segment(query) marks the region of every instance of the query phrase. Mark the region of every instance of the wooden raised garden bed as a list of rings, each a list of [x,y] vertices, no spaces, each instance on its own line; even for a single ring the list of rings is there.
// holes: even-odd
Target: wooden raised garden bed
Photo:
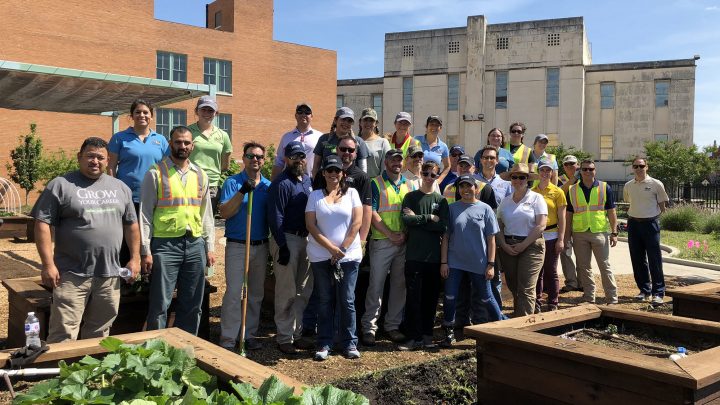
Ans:
[[[713,321],[720,321],[720,281],[714,281],[693,285],[668,289],[665,294],[673,298],[673,315]]]
[[[614,405],[636,403],[669,404],[695,404],[720,403],[720,346],[720,324],[708,321],[591,305],[583,305],[568,309],[469,327],[465,328],[465,334],[476,339],[477,344],[478,402],[484,404],[516,403],[551,404],[610,404]],[[671,346],[686,346],[690,351],[690,355],[675,362],[667,357],[670,353],[654,356],[593,343],[561,337],[560,335],[583,328],[604,328],[614,324],[623,334],[628,331],[639,330],[648,331]]]
[[[6,348],[19,347],[25,345],[24,324],[28,312],[34,312],[40,321],[41,329],[41,339],[45,341],[48,331],[52,292],[42,284],[40,276],[32,277],[1,280],[8,293],[9,315]],[[110,335],[115,335],[140,331],[144,330],[148,304],[148,298],[147,293],[138,293],[130,296],[121,296],[118,314],[110,330]],[[208,338],[209,330],[209,310],[210,294],[216,292],[217,288],[206,281],[199,334],[201,338]],[[174,319],[175,294],[168,312],[168,325],[172,326]]]

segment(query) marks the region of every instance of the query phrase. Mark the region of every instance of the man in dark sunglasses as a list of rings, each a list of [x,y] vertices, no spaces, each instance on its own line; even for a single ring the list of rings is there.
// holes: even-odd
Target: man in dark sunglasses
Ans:
[[[577,263],[577,273],[583,288],[584,300],[591,303],[595,303],[595,283],[593,277],[590,260],[593,254],[599,268],[605,296],[605,303],[610,305],[618,303],[617,285],[609,262],[609,249],[617,245],[617,219],[615,205],[615,198],[611,188],[607,183],[596,179],[596,167],[594,161],[589,159],[581,162],[580,168],[582,180],[570,186],[569,190],[566,196],[567,202],[565,240],[572,240]]]
[[[313,115],[312,107],[306,102],[301,102],[296,106],[295,117],[297,124],[294,129],[282,135],[274,162],[271,177],[273,181],[283,170],[285,166],[284,156],[285,158],[284,150],[288,143],[293,141],[297,141],[303,144],[306,156],[311,156],[314,149],[323,132],[313,129],[311,126]],[[310,158],[305,164],[306,174],[311,175],[313,168],[314,161]]]

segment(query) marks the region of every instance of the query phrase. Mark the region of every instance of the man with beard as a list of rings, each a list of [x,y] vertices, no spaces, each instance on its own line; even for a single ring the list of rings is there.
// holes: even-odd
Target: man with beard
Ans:
[[[261,170],[265,157],[265,146],[254,142],[249,142],[244,145],[243,160],[244,168],[243,172],[227,178],[222,187],[219,210],[221,217],[226,219],[225,228],[226,244],[225,263],[226,292],[223,297],[221,312],[221,325],[220,346],[230,350],[234,350],[243,319],[242,308],[242,292],[245,269],[245,259],[246,249],[250,249],[247,288],[247,305],[245,339],[245,345],[248,350],[255,350],[262,347],[256,338],[259,322],[261,305],[264,295],[264,286],[267,262],[269,229],[267,219],[267,204],[270,181],[261,175]],[[251,224],[249,246],[247,234],[248,207],[252,196]]]
[[[167,322],[167,310],[172,300],[173,292],[177,285],[177,301],[174,326],[196,335],[199,327],[205,282],[205,267],[214,265],[214,222],[208,186],[208,177],[200,168],[190,162],[189,157],[193,149],[192,133],[186,126],[176,126],[170,133],[171,155],[151,167],[144,177],[141,190],[141,269],[151,275],[147,330],[164,329]]]
[[[268,221],[273,238],[271,247],[275,261],[274,272],[276,280],[275,291],[275,320],[277,331],[276,337],[279,349],[286,354],[296,354],[296,346],[301,347],[302,316],[312,291],[312,279],[306,252],[308,232],[305,223],[305,210],[309,196],[312,190],[310,177],[305,173],[306,155],[303,144],[297,141],[292,141],[287,144],[284,150],[285,156],[285,170],[276,177],[269,188],[268,211]]]

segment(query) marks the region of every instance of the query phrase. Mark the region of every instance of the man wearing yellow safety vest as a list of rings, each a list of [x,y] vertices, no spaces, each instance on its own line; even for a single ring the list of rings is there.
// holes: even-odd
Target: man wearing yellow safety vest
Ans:
[[[417,145],[422,150],[420,142],[412,137],[410,133],[410,129],[412,122],[410,114],[406,112],[399,112],[395,118],[394,124],[396,129],[394,133],[387,133],[385,136],[390,144],[391,148],[393,148],[401,150],[404,159],[408,157],[408,150],[410,146]]]
[[[516,122],[511,124],[509,129],[510,133],[510,141],[504,145],[504,148],[508,150],[512,153],[515,164],[522,163],[530,164],[535,162],[532,156],[532,149],[523,144],[523,140],[526,129],[526,125],[521,122]]]
[[[556,157],[554,154],[547,153],[546,150],[549,140],[546,134],[538,134],[535,138],[531,155],[532,159],[535,163],[531,164],[530,168],[532,172],[537,173],[537,163],[541,161],[546,161],[550,163],[552,171],[550,182],[556,186],[558,182],[558,169],[559,169]],[[535,187],[539,184],[539,180],[537,180],[533,183],[533,187]]]
[[[390,279],[390,288],[384,329],[389,338],[396,343],[403,342],[407,339],[399,330],[402,319],[406,293],[404,269],[406,236],[402,217],[401,206],[404,196],[410,191],[406,180],[401,173],[403,162],[403,151],[399,149],[392,149],[385,153],[385,170],[371,182],[372,196],[372,225],[370,247],[370,271],[369,284],[366,296],[365,309],[361,322],[363,331],[362,340],[365,345],[372,347],[375,343],[375,337],[378,327],[376,323],[380,314],[385,281],[389,273]]]
[[[607,183],[596,180],[595,165],[593,160],[584,160],[581,164],[581,174],[582,180],[570,186],[566,197],[567,203],[565,240],[573,239],[574,250],[577,262],[577,272],[584,290],[584,301],[595,303],[595,285],[591,268],[591,255],[595,255],[596,262],[599,268],[604,291],[606,304],[618,304],[617,286],[609,262],[609,248],[617,245],[617,219],[615,207],[615,198],[611,189]]]
[[[205,267],[214,265],[214,222],[208,187],[208,179],[206,173],[188,160],[193,148],[192,132],[184,125],[173,128],[170,134],[171,155],[155,165],[146,173],[142,183],[140,208],[141,216],[141,266],[143,271],[151,273],[150,298],[147,319],[147,330],[166,328],[167,312],[177,283],[177,302],[174,325],[192,334],[198,334],[205,282]]]

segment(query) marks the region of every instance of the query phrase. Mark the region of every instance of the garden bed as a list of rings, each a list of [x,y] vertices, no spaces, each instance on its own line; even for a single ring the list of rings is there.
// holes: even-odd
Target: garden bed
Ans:
[[[479,403],[507,403],[508,397],[518,403],[617,404],[647,402],[661,404],[707,403],[720,400],[720,327],[719,323],[592,305],[584,305],[547,314],[533,315],[466,328],[466,335],[476,338]],[[675,362],[664,356],[648,355],[639,351],[586,341],[567,339],[559,336],[581,328],[605,329],[611,324],[616,325],[620,336],[626,331],[642,332],[644,343],[667,345],[668,351],[675,346],[691,347],[694,353]]]
[[[665,294],[673,298],[673,315],[713,321],[720,321],[720,281],[714,281],[688,286],[667,289]]]

